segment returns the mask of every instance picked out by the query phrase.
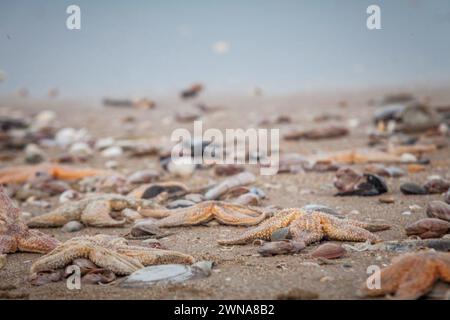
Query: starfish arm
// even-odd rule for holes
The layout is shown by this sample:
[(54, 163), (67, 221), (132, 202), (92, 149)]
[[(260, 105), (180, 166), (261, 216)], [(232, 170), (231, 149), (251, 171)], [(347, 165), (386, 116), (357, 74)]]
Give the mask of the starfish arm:
[(300, 210), (294, 209), (287, 209), (280, 212), (279, 213), (263, 222), (258, 226), (254, 228), (248, 230), (239, 236), (229, 239), (218, 240), (218, 243), (222, 245), (246, 244), (256, 239), (269, 240), (273, 232), (281, 228), (286, 227), (297, 217), (302, 214)]
[(363, 242), (368, 240), (372, 243), (376, 243), (382, 241), (378, 237), (369, 231), (365, 229), (347, 224), (338, 223), (334, 223), (330, 220), (331, 221), (323, 221), (323, 229), (325, 234), (329, 239), (343, 241), (354, 241)]
[(241, 214), (254, 217), (258, 217), (264, 212), (258, 208), (254, 207), (251, 208), (247, 206), (230, 203), (229, 203), (222, 201), (218, 201), (217, 200), (216, 205), (222, 208), (225, 210), (233, 211), (237, 211)]
[(108, 200), (97, 200), (88, 204), (81, 215), (81, 220), (84, 224), (95, 227), (113, 227), (122, 226), (126, 223), (126, 219), (118, 220), (113, 219), (110, 215), (111, 207)]
[(344, 219), (346, 220), (342, 220), (342, 222), (349, 224), (349, 225), (365, 229), (372, 232), (382, 231), (390, 229), (390, 226), (386, 224), (377, 224), (364, 222), (351, 219)]
[(450, 253), (445, 252), (447, 253), (440, 253), (440, 258), (442, 259), (438, 261), (437, 266), (440, 277), (443, 281), (448, 282), (450, 283)]
[(303, 215), (292, 222), (290, 226), (289, 231), (293, 239), (297, 241), (303, 241), (307, 245), (320, 241), (324, 237), (324, 233), (322, 229), (322, 225), (319, 216), (312, 214), (306, 214), (308, 215)]
[(91, 250), (91, 247), (84, 244), (75, 245), (71, 246), (64, 246), (64, 249), (60, 250), (58, 247), (54, 250), (35, 261), (31, 267), (31, 272), (38, 272), (42, 271), (55, 270), (63, 267), (67, 265), (77, 258), (88, 258)]
[(113, 250), (108, 249), (96, 246), (91, 250), (89, 254), (89, 258), (92, 262), (101, 267), (111, 271), (119, 275), (127, 275), (132, 273), (144, 267), (139, 261), (131, 257), (118, 253)]
[(18, 240), (18, 247), (20, 251), (25, 252), (29, 252), (42, 253), (46, 254), (56, 248), (60, 243), (58, 240), (48, 235), (37, 230), (30, 230), (23, 235), (24, 236), (19, 236), (17, 240)]
[(16, 252), (18, 248), (18, 244), (16, 238), (8, 235), (0, 235), (0, 254), (12, 253)]
[(134, 246), (128, 246), (122, 249), (122, 248), (117, 251), (125, 255), (136, 259), (145, 266), (151, 265), (166, 264), (191, 264), (194, 262), (194, 258), (191, 256), (180, 252), (168, 250), (157, 249), (149, 248)]
[(191, 207), (183, 208), (173, 210), (172, 209), (173, 213), (167, 217), (155, 222), (155, 225), (159, 227), (170, 227), (185, 226), (196, 225), (207, 222), (213, 218), (213, 205), (206, 202), (195, 205)]
[(256, 225), (262, 222), (267, 217), (265, 213), (260, 213), (259, 216), (252, 216), (245, 214), (246, 210), (243, 212), (241, 206), (224, 206), (216, 205), (213, 210), (214, 210), (214, 216), (220, 223), (228, 225), (236, 225), (247, 226)]

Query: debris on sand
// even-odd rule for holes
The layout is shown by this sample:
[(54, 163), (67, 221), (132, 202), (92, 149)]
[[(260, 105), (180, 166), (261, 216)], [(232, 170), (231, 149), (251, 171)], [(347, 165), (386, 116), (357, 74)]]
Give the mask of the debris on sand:
[(337, 171), (334, 181), (334, 185), (338, 190), (337, 196), (350, 196), (354, 195), (363, 196), (374, 196), (382, 194), (388, 192), (388, 188), (386, 183), (382, 177), (372, 174), (362, 174), (348, 167), (343, 167)]
[(402, 185), (401, 183), (400, 190), (401, 192), (406, 195), (423, 195), (427, 194), (427, 190), (423, 187), (417, 184), (413, 183), (403, 183)]
[(139, 109), (151, 109), (155, 108), (156, 104), (154, 101), (147, 98), (131, 99), (120, 99), (104, 98), (103, 101), (103, 105), (109, 107), (122, 107), (129, 108), (133, 107)]
[(432, 201), (427, 205), (426, 212), (427, 216), (431, 218), (435, 218), (443, 220), (450, 222), (450, 205), (442, 201)]
[(418, 250), (427, 248), (445, 252), (450, 251), (450, 239), (444, 237), (440, 239), (407, 240), (400, 240), (386, 241), (376, 244), (364, 243), (353, 245), (345, 244), (342, 246), (349, 250), (358, 252), (367, 251), (378, 251), (397, 252), (395, 253), (402, 252), (416, 251)]
[(236, 175), (230, 177), (226, 179), (214, 187), (209, 190), (205, 193), (205, 199), (210, 200), (215, 200), (233, 188), (250, 184), (256, 181), (255, 176), (251, 173), (247, 172), (243, 172)]
[(0, 184), (0, 254), (19, 252), (25, 252), (46, 253), (52, 250), (59, 244), (58, 240), (46, 234), (36, 230), (30, 230), (21, 218), (21, 210), (17, 207), (15, 205), (6, 193), (5, 189)]
[(120, 283), (120, 287), (131, 288), (142, 288), (149, 287), (153, 285), (161, 283), (165, 284), (170, 283), (180, 283), (192, 279), (204, 278), (210, 276), (213, 263), (210, 261), (200, 261), (190, 266), (175, 264), (171, 264), (147, 267), (139, 270), (130, 275)]
[(376, 288), (368, 288), (367, 283), (363, 283), (358, 291), (358, 295), (365, 297), (383, 296), (393, 294), (392, 298), (397, 299), (417, 299), (428, 293), (439, 279), (445, 282), (449, 282), (448, 274), (450, 273), (450, 253), (437, 252), (431, 251), (424, 251), (426, 252), (408, 253), (394, 258), (389, 266), (381, 270), (381, 285)]
[(279, 300), (311, 300), (318, 299), (320, 295), (314, 292), (297, 288), (291, 290), (286, 293), (284, 293), (277, 295), (276, 299)]
[(407, 235), (410, 236), (414, 235), (419, 237), (422, 239), (439, 238), (446, 234), (450, 231), (450, 222), (434, 218), (425, 218), (417, 221), (406, 226), (405, 230)]

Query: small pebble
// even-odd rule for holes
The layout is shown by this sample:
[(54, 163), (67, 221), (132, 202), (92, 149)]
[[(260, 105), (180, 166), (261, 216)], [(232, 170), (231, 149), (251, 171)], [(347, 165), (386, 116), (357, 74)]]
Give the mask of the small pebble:
[(417, 184), (413, 183), (405, 183), (400, 186), (400, 188), (401, 192), (406, 195), (422, 195), (427, 194), (427, 192), (425, 188)]
[(62, 231), (67, 232), (76, 232), (82, 230), (84, 226), (80, 222), (76, 221), (71, 221), (67, 223), (62, 227)]
[(379, 200), (380, 203), (390, 204), (395, 203), (395, 198), (391, 196), (387, 196), (383, 197), (380, 197)]

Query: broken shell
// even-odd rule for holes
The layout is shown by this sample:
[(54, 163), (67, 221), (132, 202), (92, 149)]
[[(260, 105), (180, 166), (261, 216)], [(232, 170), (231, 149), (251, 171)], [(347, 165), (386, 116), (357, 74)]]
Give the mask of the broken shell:
[(59, 199), (59, 203), (64, 203), (70, 201), (77, 200), (81, 198), (81, 195), (77, 191), (70, 189), (65, 191), (60, 195)]
[(168, 203), (166, 207), (169, 209), (173, 209), (189, 207), (195, 205), (195, 202), (189, 200), (183, 199), (178, 199)]
[(247, 172), (243, 172), (236, 175), (230, 177), (226, 179), (220, 183), (216, 186), (212, 188), (205, 193), (205, 198), (208, 200), (215, 200), (219, 198), (219, 197), (233, 188), (236, 187), (249, 184), (254, 182), (256, 178), (252, 173)]
[(446, 221), (438, 219), (432, 218), (426, 218), (417, 221), (413, 223), (406, 226), (405, 230), (408, 236), (416, 235), (423, 239), (434, 238), (440, 238), (448, 232), (450, 228), (450, 223)]
[(427, 190), (423, 187), (417, 184), (413, 183), (405, 183), (400, 186), (400, 188), (401, 192), (406, 195), (422, 195), (427, 194)]
[(346, 250), (340, 245), (335, 244), (331, 243), (326, 243), (322, 245), (321, 245), (312, 252), (311, 255), (312, 256), (316, 258), (320, 258), (333, 259), (339, 258), (345, 254)]
[(450, 205), (442, 201), (431, 201), (427, 206), (426, 212), (428, 217), (441, 219), (450, 222)]
[(229, 176), (237, 174), (244, 171), (246, 169), (242, 166), (232, 164), (228, 165), (216, 165), (214, 171), (215, 175), (220, 176)]
[(423, 187), (426, 189), (429, 194), (437, 194), (446, 192), (450, 187), (450, 182), (448, 182), (443, 179), (436, 178), (438, 179), (432, 179), (425, 183)]
[(271, 241), (276, 242), (274, 241), (279, 241), (283, 240), (290, 239), (290, 231), (289, 227), (284, 227), (286, 228), (281, 228), (275, 231), (271, 234)]
[(177, 182), (173, 182), (169, 181), (167, 182), (150, 184), (148, 185), (143, 185), (133, 190), (129, 195), (129, 196), (137, 198), (148, 199), (152, 199), (156, 197), (162, 193), (165, 192), (170, 196), (177, 194), (181, 195), (188, 192), (188, 188), (184, 184)]

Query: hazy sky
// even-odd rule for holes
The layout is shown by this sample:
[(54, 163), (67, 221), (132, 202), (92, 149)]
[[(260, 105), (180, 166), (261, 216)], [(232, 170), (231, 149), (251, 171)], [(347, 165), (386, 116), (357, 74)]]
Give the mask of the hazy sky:
[[(63, 94), (71, 96), (80, 94), (95, 95), (110, 94), (114, 95), (147, 94), (176, 91), (195, 81), (200, 81), (213, 91), (230, 90), (246, 91), (256, 84), (270, 92), (288, 92), (314, 88), (404, 84), (410, 82), (431, 82), (450, 83), (450, 0), (320, 0), (160, 0), (131, 0), (127, 1), (99, 0), (28, 0), (0, 0), (0, 69), (7, 75), (6, 80), (0, 83), (0, 94), (14, 91), (21, 87), (27, 87), (34, 96), (44, 96), (51, 87), (58, 87)], [(378, 4), (381, 8), (382, 30), (369, 31), (366, 27), (366, 9), (371, 4)], [(72, 4), (81, 6), (81, 30), (73, 31), (66, 29), (66, 7)]]

